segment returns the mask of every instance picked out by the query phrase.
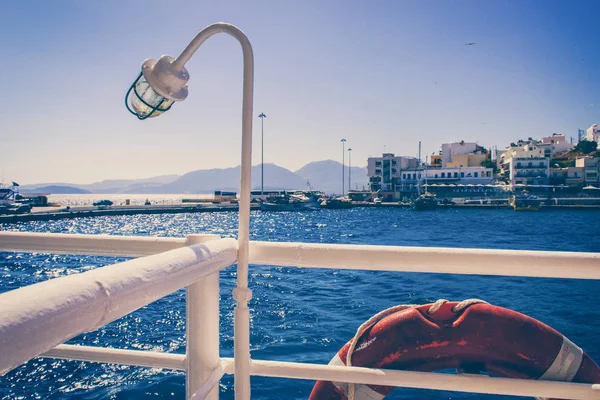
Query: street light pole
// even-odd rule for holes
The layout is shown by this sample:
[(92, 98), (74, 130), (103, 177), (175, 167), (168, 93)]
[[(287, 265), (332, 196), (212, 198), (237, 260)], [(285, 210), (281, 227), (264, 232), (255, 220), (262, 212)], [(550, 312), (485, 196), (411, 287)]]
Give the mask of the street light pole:
[[(250, 400), (250, 318), (248, 304), (253, 294), (248, 287), (249, 239), (251, 176), (254, 73), (254, 58), (251, 43), (245, 34), (236, 26), (225, 23), (215, 23), (201, 30), (184, 50), (177, 59), (164, 55), (158, 60), (148, 59), (143, 63), (141, 72), (127, 93), (125, 103), (129, 111), (141, 120), (158, 116), (170, 109), (174, 102), (182, 101), (187, 97), (188, 91), (187, 82), (189, 78), (185, 65), (202, 44), (215, 34), (226, 33), (234, 38), (240, 43), (243, 54), (243, 61), (241, 181), (239, 208), (237, 277), (236, 287), (233, 291), (233, 297), (236, 301), (234, 312), (234, 378), (235, 398), (239, 400)], [(202, 382), (197, 371), (187, 368), (188, 383), (186, 390), (188, 399), (198, 390)], [(218, 387), (210, 392), (210, 399), (218, 398)], [(188, 346), (192, 340), (188, 337)]]
[(349, 173), (349, 180), (348, 189), (350, 192), (351, 188), (351, 156), (352, 148), (350, 148), (348, 149), (349, 159), (349, 170), (348, 175)]
[(266, 118), (266, 114), (262, 113), (257, 117), (261, 118), (261, 200), (264, 200), (264, 118)]
[(344, 137), (342, 140), (341, 138), (342, 146), (342, 191), (342, 197), (344, 196), (345, 188), (344, 189), (345, 176), (344, 178), (345, 172), (345, 144), (346, 140)]

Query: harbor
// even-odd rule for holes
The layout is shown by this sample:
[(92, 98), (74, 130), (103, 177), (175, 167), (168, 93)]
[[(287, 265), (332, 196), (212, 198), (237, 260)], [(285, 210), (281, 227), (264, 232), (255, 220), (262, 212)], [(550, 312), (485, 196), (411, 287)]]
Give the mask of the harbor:
[[(154, 214), (206, 213), (223, 212), (237, 212), (239, 208), (238, 202), (213, 202), (209, 201), (195, 202), (183, 201), (178, 203), (164, 204), (136, 205), (86, 206), (68, 206), (34, 207), (30, 212), (0, 215), (0, 224), (9, 224), (36, 221), (48, 221), (79, 218), (89, 218), (105, 216), (116, 216)], [(541, 210), (573, 209), (600, 210), (600, 198), (554, 198), (552, 199), (541, 199)], [(499, 200), (481, 199), (458, 202), (439, 203), (435, 208), (444, 209), (483, 209), (487, 210), (498, 209), (513, 209), (507, 198)], [(359, 208), (368, 208), (409, 209), (413, 208), (413, 204), (409, 202), (386, 202), (348, 201), (346, 206), (338, 208), (345, 210)], [(320, 206), (306, 209), (300, 208), (268, 209), (263, 208), (263, 212), (303, 212), (318, 211), (328, 207)], [(254, 201), (251, 205), (251, 210), (261, 210), (261, 204)]]

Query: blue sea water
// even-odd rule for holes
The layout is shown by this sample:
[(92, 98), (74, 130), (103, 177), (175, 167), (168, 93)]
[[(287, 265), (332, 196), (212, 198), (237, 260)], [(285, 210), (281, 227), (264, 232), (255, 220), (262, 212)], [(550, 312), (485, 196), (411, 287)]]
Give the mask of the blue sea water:
[[(376, 312), (396, 304), (432, 302), (439, 298), (458, 300), (475, 297), (525, 313), (554, 327), (582, 347), (595, 361), (600, 361), (600, 346), (597, 342), (600, 320), (596, 305), (600, 303), (600, 281), (353, 271), (252, 266), (250, 271), (250, 283), (254, 296), (251, 302), (251, 355), (256, 359), (327, 363), (352, 336), (359, 325)], [(600, 212), (587, 210), (561, 210), (526, 213), (507, 210), (450, 209), (420, 212), (403, 209), (352, 209), (348, 210), (324, 210), (300, 213), (252, 213), (251, 238), (255, 240), (361, 244), (600, 252)], [(185, 398), (185, 380), (183, 372), (49, 359), (35, 359), (0, 378), (0, 399), (106, 399)], [(43, 232), (128, 235), (181, 236), (192, 233), (211, 233), (235, 237), (237, 221), (236, 213), (206, 213), (198, 214), (121, 216), (39, 222), (0, 226), (4, 230)], [(91, 333), (80, 335), (69, 343), (183, 353), (185, 348), (185, 292), (181, 290)], [(121, 261), (126, 258), (16, 253), (0, 253), (0, 292)], [(308, 381), (265, 378), (252, 378), (252, 393), (254, 399), (306, 399), (314, 382)], [(221, 271), (221, 355), (233, 356), (233, 302), (230, 295), (235, 283), (235, 268)], [(425, 391), (398, 388), (388, 398), (401, 399), (475, 399), (500, 397), (448, 392)], [(233, 377), (227, 376), (221, 382), (221, 399), (233, 399)]]

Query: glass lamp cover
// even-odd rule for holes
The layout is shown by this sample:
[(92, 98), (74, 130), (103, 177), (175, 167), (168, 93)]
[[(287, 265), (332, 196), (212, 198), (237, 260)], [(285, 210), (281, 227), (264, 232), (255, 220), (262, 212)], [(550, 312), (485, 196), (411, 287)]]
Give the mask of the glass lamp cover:
[(168, 110), (174, 102), (173, 101), (162, 96), (154, 91), (143, 75), (141, 75), (137, 81), (130, 95), (130, 104), (133, 109), (140, 119), (150, 118), (158, 116)]

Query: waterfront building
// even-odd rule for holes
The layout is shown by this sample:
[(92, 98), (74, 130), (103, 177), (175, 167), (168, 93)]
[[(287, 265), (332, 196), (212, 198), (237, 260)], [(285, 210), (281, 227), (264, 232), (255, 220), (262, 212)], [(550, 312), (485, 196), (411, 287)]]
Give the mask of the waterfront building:
[(600, 144), (600, 125), (594, 124), (587, 129), (586, 140), (590, 141), (594, 141)]
[(426, 184), (482, 185), (487, 185), (492, 184), (494, 177), (492, 168), (479, 167), (459, 167), (401, 170), (400, 184), (398, 187), (398, 192), (416, 192), (418, 186)]
[(584, 175), (583, 168), (575, 166), (576, 167), (556, 168), (551, 168), (550, 173), (550, 185), (582, 186), (584, 182)]
[(586, 131), (582, 129), (578, 129), (578, 142), (582, 141), (586, 136)]
[(443, 144), (447, 154), (455, 154), (447, 161), (451, 166), (442, 167), (444, 151), (440, 155), (431, 155), (431, 160), (437, 167), (426, 167), (420, 166), (417, 159), (412, 157), (395, 156), (391, 153), (385, 153), (380, 157), (370, 157), (368, 161), (367, 172), (370, 184), (370, 190), (374, 192), (381, 191), (386, 197), (399, 198), (416, 193), (419, 186), (427, 182), (431, 184), (435, 183), (484, 185), (492, 183), (494, 178), (492, 168), (481, 167), (481, 162), (490, 155), (483, 147), (474, 144), (461, 142), (462, 143)]
[(513, 143), (500, 157), (498, 162), (501, 167), (501, 172), (509, 181), (511, 185), (545, 185), (549, 184), (550, 176), (550, 170), (551, 144), (541, 144), (531, 139), (528, 142), (520, 141), (515, 144)]
[(392, 153), (383, 153), (381, 157), (368, 157), (367, 173), (369, 180), (370, 190), (375, 191), (380, 190), (394, 192), (396, 187), (399, 183), (400, 177), (401, 176), (400, 171), (404, 169), (416, 169), (418, 166), (418, 159), (413, 157), (396, 156)]
[(600, 158), (585, 157), (581, 157), (576, 160), (576, 167), (582, 168), (583, 182), (587, 185), (597, 185), (600, 181)]

